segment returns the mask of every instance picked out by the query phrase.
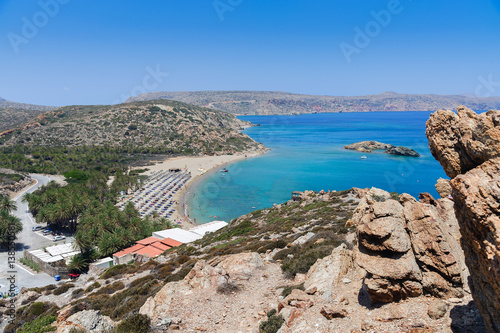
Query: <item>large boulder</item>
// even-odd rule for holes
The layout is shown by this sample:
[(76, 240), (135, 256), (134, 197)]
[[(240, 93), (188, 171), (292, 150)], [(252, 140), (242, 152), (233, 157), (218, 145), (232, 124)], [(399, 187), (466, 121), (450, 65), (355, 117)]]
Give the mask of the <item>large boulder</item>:
[(391, 302), (410, 297), (416, 297), (425, 292), (438, 297), (463, 297), (462, 288), (467, 275), (463, 262), (463, 254), (454, 235), (452, 226), (458, 224), (453, 214), (453, 207), (442, 201), (447, 199), (436, 200), (429, 194), (422, 194), (420, 203), (408, 194), (404, 194), (397, 200), (384, 191), (372, 188), (360, 202), (353, 215), (352, 223), (356, 226), (357, 245), (354, 252), (356, 264), (366, 271), (364, 285), (373, 302)]
[(85, 310), (76, 313), (72, 315), (64, 321), (58, 323), (57, 329), (56, 333), (68, 333), (76, 329), (82, 329), (87, 332), (104, 333), (110, 332), (116, 325), (109, 317), (101, 315), (98, 310)]
[(483, 317), (490, 332), (500, 332), (500, 298), (500, 111), (489, 111), (479, 115), (463, 106), (459, 106), (456, 113), (442, 110), (433, 113), (427, 123), (426, 132), (433, 156), (440, 162), (451, 181), (452, 195), (455, 206), (455, 211), (460, 227), (462, 247), (465, 253), (465, 260), (471, 274), (470, 285), (473, 297)]
[(446, 198), (450, 196), (452, 191), (450, 183), (450, 180), (441, 178), (440, 177), (437, 181), (435, 186), (436, 190), (442, 198)]

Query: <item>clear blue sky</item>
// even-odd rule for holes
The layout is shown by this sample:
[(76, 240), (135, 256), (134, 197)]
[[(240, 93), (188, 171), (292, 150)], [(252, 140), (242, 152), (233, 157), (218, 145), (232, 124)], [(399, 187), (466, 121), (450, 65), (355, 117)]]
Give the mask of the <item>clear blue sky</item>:
[[(94, 0), (0, 0), (0, 96), (9, 100), (46, 105), (90, 104), (110, 104), (131, 93), (167, 90), (274, 90), (313, 94), (338, 95), (376, 94), (382, 92), (454, 94), (475, 92), (481, 77), (500, 82), (500, 0), (453, 1), (419, 0), (401, 0), (397, 7), (394, 0), (300, 0), (157, 0), (141, 1), (119, 0), (100, 1)], [(348, 63), (340, 45), (356, 48)], [(356, 26), (365, 34), (368, 26), (369, 41), (360, 37), (355, 44)], [(500, 83), (488, 91), (482, 88), (481, 93), (500, 96)], [(381, 23), (377, 23), (371, 11), (378, 13), (383, 10), (387, 11)], [(165, 73), (155, 79), (149, 76), (147, 68)]]

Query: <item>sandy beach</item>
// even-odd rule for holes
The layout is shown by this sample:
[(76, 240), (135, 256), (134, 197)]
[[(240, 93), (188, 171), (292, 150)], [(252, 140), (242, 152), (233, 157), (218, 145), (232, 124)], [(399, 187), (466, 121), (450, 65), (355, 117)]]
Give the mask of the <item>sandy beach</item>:
[(152, 173), (156, 171), (168, 171), (169, 169), (176, 168), (191, 171), (192, 178), (185, 184), (181, 190), (176, 193), (173, 197), (177, 204), (176, 210), (170, 218), (174, 222), (181, 222), (180, 226), (184, 229), (188, 229), (196, 225), (188, 218), (190, 217), (184, 215), (184, 210), (180, 208), (182, 204), (186, 204), (183, 200), (184, 195), (188, 190), (190, 186), (211, 170), (215, 169), (236, 161), (261, 155), (264, 151), (256, 151), (247, 153), (231, 155), (211, 156), (189, 157), (179, 157), (166, 159), (165, 161), (151, 165), (135, 168), (138, 169), (149, 169), (144, 174), (149, 176)]

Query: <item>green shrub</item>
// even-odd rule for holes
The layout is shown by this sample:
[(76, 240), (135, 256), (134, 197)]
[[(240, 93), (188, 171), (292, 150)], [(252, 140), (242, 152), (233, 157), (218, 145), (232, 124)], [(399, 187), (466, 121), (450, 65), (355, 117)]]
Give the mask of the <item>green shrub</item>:
[[(334, 248), (335, 248), (341, 244), (340, 237), (331, 231), (328, 232), (320, 233), (301, 246), (297, 245), (279, 252), (274, 256), (274, 260), (283, 259), (281, 268), (284, 272), (291, 277), (293, 277), (298, 273), (306, 274), (310, 267), (319, 259), (321, 259), (331, 254)], [(315, 242), (320, 239), (324, 239), (320, 244)]]
[(72, 296), (72, 297), (76, 297), (75, 298), (82, 296), (85, 292), (83, 289), (79, 288), (74, 290), (73, 289)]
[(149, 333), (151, 326), (151, 320), (148, 316), (141, 314), (135, 314), (125, 319), (115, 328), (114, 333)]
[(57, 288), (52, 291), (53, 295), (60, 295), (66, 292), (71, 288), (74, 287), (74, 284), (68, 283), (66, 284), (64, 284)]
[(35, 302), (27, 306), (22, 307), (16, 310), (15, 314), (15, 318), (13, 322), (8, 324), (4, 329), (4, 332), (10, 333), (19, 332), (31, 332), (35, 333), (40, 332), (53, 332), (55, 328), (47, 326), (53, 321), (50, 317), (57, 318), (57, 312), (59, 309), (54, 303)]
[(31, 314), (35, 316), (39, 316), (43, 313), (45, 308), (45, 304), (42, 302), (36, 302), (34, 303), (33, 303), (29, 306), (28, 311)]
[(41, 269), (40, 268), (38, 264), (37, 264), (33, 261), (29, 259), (24, 258), (20, 258), (19, 261), (23, 264), (27, 266), (36, 272), (40, 272)]
[(53, 284), (51, 284), (46, 286), (45, 285), (45, 290), (48, 291), (49, 291), (53, 290), (57, 288), (57, 286)]
[(390, 198), (393, 200), (399, 201), (399, 193), (395, 192), (391, 192), (390, 194)]
[(134, 264), (129, 264), (131, 265), (125, 264), (119, 264), (121, 265), (116, 265), (111, 267), (102, 273), (100, 277), (102, 279), (109, 279), (112, 277), (118, 276), (120, 275), (133, 273), (139, 268)]
[(105, 286), (96, 291), (94, 294), (112, 294), (119, 290), (120, 290), (126, 287), (125, 286), (124, 283), (120, 281), (117, 281), (113, 283)]
[(377, 202), (385, 202), (386, 200), (386, 198), (384, 196), (378, 195), (373, 194), (372, 197), (373, 200)]
[(285, 320), (282, 315), (278, 315), (278, 316), (275, 315), (276, 311), (274, 308), (273, 310), (269, 311), (268, 316), (268, 320), (266, 321), (261, 322), (260, 326), (259, 327), (259, 332), (262, 333), (276, 333), (281, 327), (285, 321)]
[(50, 332), (54, 332), (55, 328), (51, 325), (53, 322), (57, 320), (57, 316), (50, 315), (46, 316), (40, 317), (29, 322), (28, 322), (22, 326), (22, 328), (17, 330), (18, 333), (37, 333)]
[(85, 293), (86, 291), (87, 293), (91, 292), (95, 289), (101, 287), (101, 284), (100, 283), (96, 281), (85, 289)]

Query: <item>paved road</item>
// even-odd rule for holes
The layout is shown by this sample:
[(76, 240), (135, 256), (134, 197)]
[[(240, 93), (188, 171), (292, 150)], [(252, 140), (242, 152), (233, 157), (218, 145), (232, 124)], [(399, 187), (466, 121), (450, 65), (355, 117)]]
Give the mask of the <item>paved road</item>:
[[(17, 262), (23, 255), (23, 249), (29, 250), (40, 249), (44, 247), (54, 245), (52, 239), (41, 235), (32, 231), (32, 227), (36, 225), (34, 219), (29, 211), (27, 203), (22, 203), (22, 197), (25, 193), (29, 193), (33, 192), (40, 187), (47, 184), (50, 180), (50, 176), (34, 175), (30, 176), (38, 182), (35, 185), (24, 191), (15, 200), (18, 208), (14, 215), (20, 218), (23, 224), (23, 231), (17, 235), (15, 257)], [(43, 286), (54, 283), (54, 278), (45, 273), (34, 274), (26, 270), (23, 266), (16, 263), (13, 269), (9, 268), (8, 263), (8, 252), (3, 250), (0, 253), (0, 292), (7, 292), (10, 284), (8, 280), (11, 276), (14, 276), (16, 286), (20, 289), (24, 287), (30, 288)], [(12, 271), (15, 273), (8, 273)]]

